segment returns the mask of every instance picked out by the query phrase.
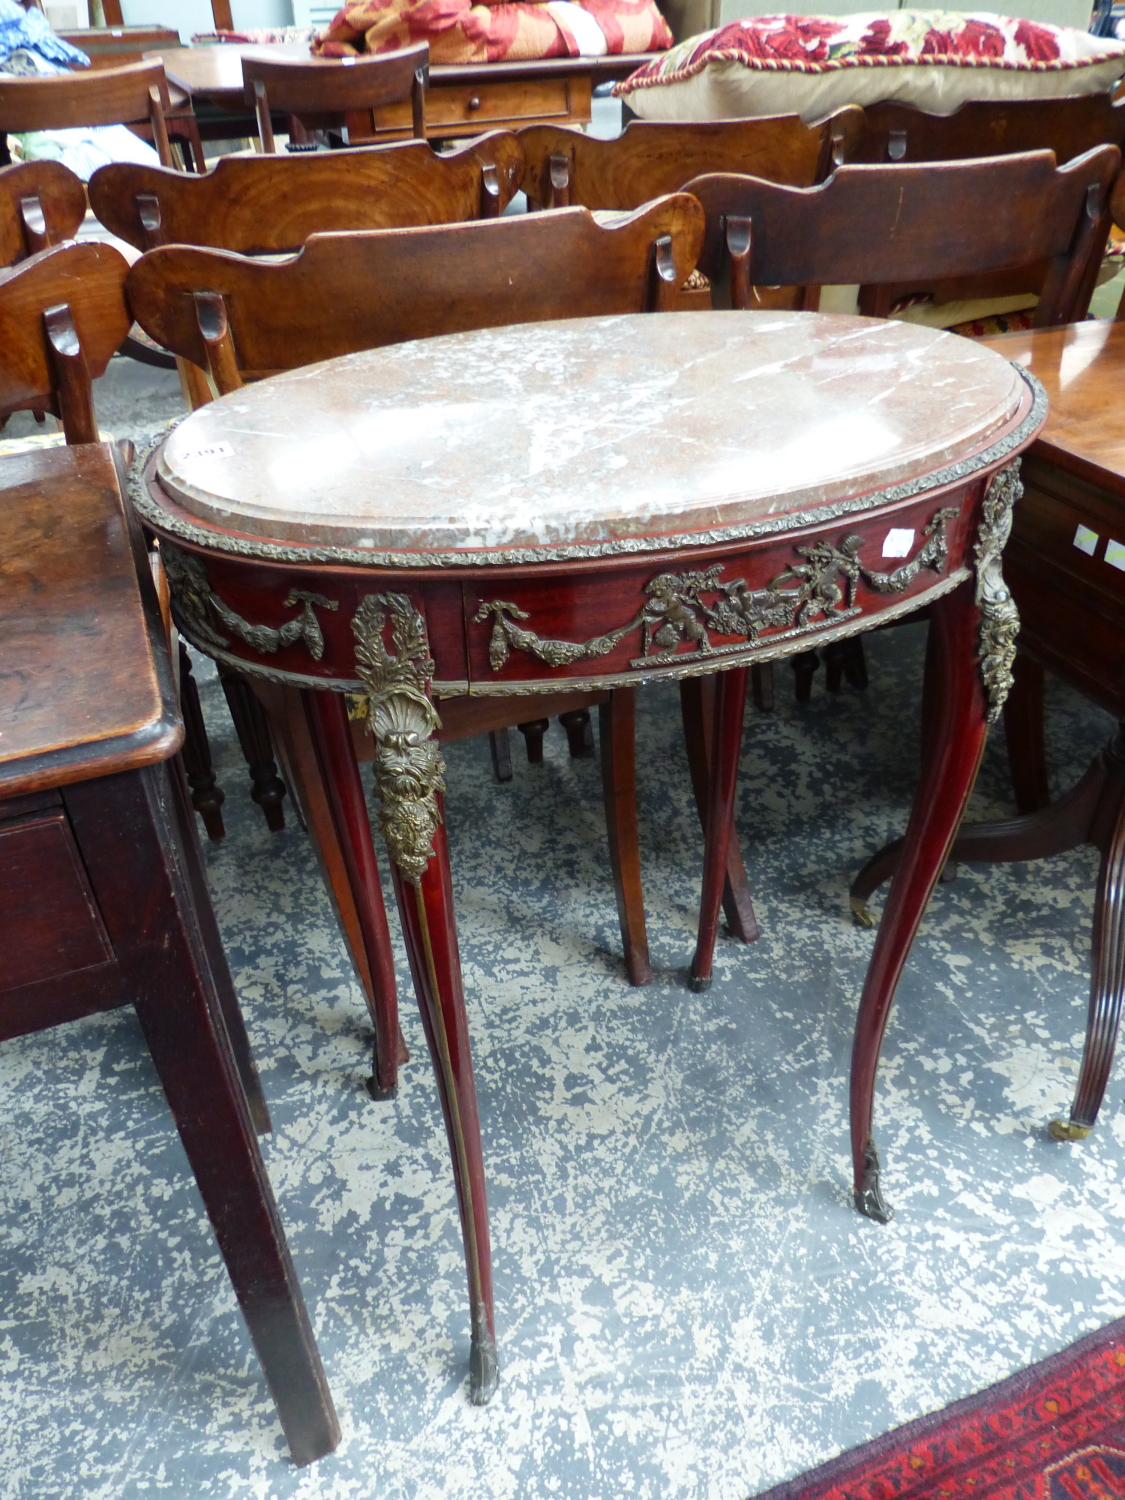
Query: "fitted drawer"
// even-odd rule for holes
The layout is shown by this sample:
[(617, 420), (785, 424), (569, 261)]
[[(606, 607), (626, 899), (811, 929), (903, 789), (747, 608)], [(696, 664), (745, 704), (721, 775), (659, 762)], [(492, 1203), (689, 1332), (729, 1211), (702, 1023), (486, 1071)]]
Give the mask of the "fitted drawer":
[[(533, 123), (586, 123), (591, 116), (591, 85), (588, 77), (556, 77), (547, 79), (430, 87), (426, 95), (425, 111), (428, 134), (468, 132), (506, 126), (516, 128)], [(353, 141), (411, 134), (411, 107), (407, 101), (348, 118), (349, 137)]]

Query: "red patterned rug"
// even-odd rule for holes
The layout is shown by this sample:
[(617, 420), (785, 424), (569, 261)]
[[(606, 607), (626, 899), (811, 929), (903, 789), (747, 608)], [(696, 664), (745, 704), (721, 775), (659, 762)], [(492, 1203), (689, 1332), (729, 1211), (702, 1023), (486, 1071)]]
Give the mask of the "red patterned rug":
[(1117, 1500), (1125, 1495), (1125, 1320), (1120, 1320), (1080, 1340), (1066, 1350), (982, 1392), (889, 1433), (759, 1497), (763, 1500)]

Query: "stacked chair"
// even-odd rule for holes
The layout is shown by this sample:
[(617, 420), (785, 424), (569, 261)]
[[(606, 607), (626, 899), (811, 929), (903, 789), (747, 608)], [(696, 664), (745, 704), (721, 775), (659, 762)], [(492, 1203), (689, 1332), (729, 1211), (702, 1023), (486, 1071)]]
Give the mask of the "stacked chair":
[[(378, 150), (223, 158), (210, 172), (197, 176), (131, 164), (112, 164), (95, 173), (89, 188), (92, 211), (111, 233), (142, 251), (170, 243), (202, 245), (256, 255), (297, 251), (316, 229), (367, 229), (452, 222), (499, 215), (516, 190), (523, 159), (515, 137), (497, 132), (443, 157), (422, 141)], [(268, 724), (253, 693), (238, 675), (224, 670), (221, 681), (251, 776), (251, 793), (273, 831), (284, 827), (284, 786), (274, 760)], [(189, 737), (185, 758), (194, 804), (211, 838), (223, 837), (222, 791), (217, 785), (188, 652), (183, 649), (180, 664)], [(182, 380), (192, 407), (210, 401), (213, 391), (197, 364), (181, 361)]]

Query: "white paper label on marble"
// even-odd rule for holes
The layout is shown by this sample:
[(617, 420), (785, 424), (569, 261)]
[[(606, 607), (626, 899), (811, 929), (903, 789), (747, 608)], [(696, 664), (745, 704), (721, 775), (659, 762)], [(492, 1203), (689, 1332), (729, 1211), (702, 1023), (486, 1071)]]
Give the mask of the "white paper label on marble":
[(1125, 544), (1111, 539), (1107, 543), (1104, 559), (1108, 564), (1120, 570), (1125, 571)]
[(900, 528), (893, 528), (888, 531), (883, 543), (882, 554), (883, 558), (903, 558), (909, 556), (914, 544), (915, 533), (914, 529)]
[(1083, 524), (1079, 524), (1074, 535), (1073, 544), (1077, 549), (1090, 556), (1094, 555), (1100, 535)]

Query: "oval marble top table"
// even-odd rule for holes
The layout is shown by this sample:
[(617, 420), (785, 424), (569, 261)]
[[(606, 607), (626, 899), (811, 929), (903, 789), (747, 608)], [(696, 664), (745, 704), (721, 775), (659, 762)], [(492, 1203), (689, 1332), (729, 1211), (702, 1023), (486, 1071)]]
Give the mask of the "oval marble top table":
[(375, 552), (434, 554), (565, 549), (572, 556), (616, 551), (622, 542), (668, 545), (679, 533), (764, 528), (793, 513), (839, 504), (950, 466), (982, 448), (1010, 420), (1028, 389), (1010, 363), (954, 335), (889, 321), (788, 313), (738, 316), (698, 312), (576, 320), (478, 331), (365, 352), (273, 377), (199, 409), (174, 431), (162, 449), (157, 473), (164, 492), (194, 518), (265, 540)]
[[(135, 502), (161, 539), (178, 626), (193, 644), (256, 681), (293, 753), (304, 735), (308, 821), (341, 851), (333, 884), (340, 910), (355, 909), (372, 986), (377, 1097), (390, 1097), (397, 1080), (397, 1008), (377, 866), (342, 690), (362, 693), (399, 912), (445, 1113), (465, 1246), (472, 1323), (471, 1398), (487, 1401), (497, 1377), (485, 1179), (444, 829), (440, 715), (448, 698), (511, 698), (511, 724), (536, 717), (548, 694), (596, 693), (602, 701), (603, 774), (611, 850), (630, 848), (631, 874), (614, 873), (623, 932), (641, 906), (633, 780), (633, 687), (653, 677), (683, 678), (682, 705), (705, 839), (700, 918), (690, 984), (707, 987), (728, 868), (748, 666), (827, 645), (924, 606), (929, 610), (925, 767), (859, 1007), (852, 1078), (852, 1150), (856, 1207), (886, 1219), (871, 1127), (878, 1050), (899, 974), (965, 806), (986, 734), (1007, 693), (1017, 620), (999, 565), (1019, 484), (1014, 459), (1043, 423), (1046, 403), (1036, 382), (994, 353), (951, 335), (890, 322), (804, 313), (692, 312), (530, 324), (393, 346), (281, 375), (228, 395), (187, 418), (144, 465)], [(715, 673), (710, 709), (699, 681)]]

